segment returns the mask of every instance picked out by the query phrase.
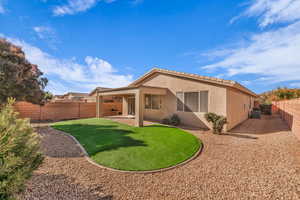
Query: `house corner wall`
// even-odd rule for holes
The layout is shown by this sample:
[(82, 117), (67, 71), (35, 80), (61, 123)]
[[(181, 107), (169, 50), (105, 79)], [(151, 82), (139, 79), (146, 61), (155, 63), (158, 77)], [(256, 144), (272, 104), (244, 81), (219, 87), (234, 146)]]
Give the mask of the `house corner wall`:
[(252, 109), (254, 105), (254, 97), (239, 91), (231, 88), (227, 88), (227, 104), (226, 108), (227, 108), (226, 112), (227, 114), (226, 115), (228, 123), (226, 126), (226, 131), (230, 130), (235, 127), (249, 118), (249, 114)]

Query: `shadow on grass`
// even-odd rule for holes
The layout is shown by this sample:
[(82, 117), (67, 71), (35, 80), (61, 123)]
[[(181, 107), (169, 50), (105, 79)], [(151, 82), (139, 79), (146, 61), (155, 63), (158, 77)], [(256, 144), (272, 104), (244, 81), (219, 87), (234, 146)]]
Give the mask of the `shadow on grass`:
[(151, 125), (144, 126), (143, 128), (165, 128), (168, 129), (166, 128), (171, 129), (176, 129), (176, 127), (174, 127), (166, 125), (155, 124), (151, 124)]
[(126, 147), (147, 146), (144, 141), (135, 139), (127, 135), (132, 134), (139, 134), (132, 130), (124, 128), (119, 127), (116, 125), (100, 125), (78, 124), (67, 124), (63, 125), (53, 125), (52, 127), (59, 130), (66, 132), (74, 136), (81, 144), (86, 150), (90, 156), (91, 156), (99, 152), (114, 150), (122, 147)]

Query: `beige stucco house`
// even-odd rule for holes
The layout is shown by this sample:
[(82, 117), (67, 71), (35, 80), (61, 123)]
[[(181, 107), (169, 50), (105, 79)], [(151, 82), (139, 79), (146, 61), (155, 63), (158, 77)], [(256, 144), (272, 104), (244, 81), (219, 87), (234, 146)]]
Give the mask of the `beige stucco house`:
[(55, 95), (53, 99), (52, 98), (52, 102), (95, 102), (96, 100), (96, 98), (92, 96), (91, 96), (87, 93), (72, 92), (68, 92), (68, 93), (61, 95)]
[(248, 118), (250, 112), (254, 105), (254, 100), (257, 96), (256, 94), (245, 87), (234, 81), (227, 80), (173, 71), (155, 68), (150, 71), (126, 87), (112, 89), (96, 90), (94, 94), (97, 100), (97, 117), (102, 117), (104, 113), (103, 99), (109, 96), (116, 96), (122, 98), (122, 116), (134, 116), (136, 126), (143, 126), (143, 120), (147, 120), (160, 121), (176, 113), (180, 118), (182, 124), (190, 126), (205, 128), (210, 128), (203, 115), (208, 112), (213, 112), (220, 115), (226, 116), (228, 120), (227, 130), (231, 129)]

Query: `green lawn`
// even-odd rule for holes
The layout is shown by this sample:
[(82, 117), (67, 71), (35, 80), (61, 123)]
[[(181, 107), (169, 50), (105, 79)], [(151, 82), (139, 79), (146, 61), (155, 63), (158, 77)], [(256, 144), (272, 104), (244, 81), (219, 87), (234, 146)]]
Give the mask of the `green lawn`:
[(182, 162), (193, 156), (198, 151), (202, 144), (195, 136), (180, 129), (176, 128), (159, 125), (154, 125), (142, 127), (134, 127), (105, 119), (91, 118), (93, 119), (85, 119), (59, 122), (52, 125), (53, 128), (66, 132), (74, 136), (83, 146), (94, 161), (104, 166), (117, 169), (137, 171), (142, 170), (151, 170), (164, 168), (172, 166)]

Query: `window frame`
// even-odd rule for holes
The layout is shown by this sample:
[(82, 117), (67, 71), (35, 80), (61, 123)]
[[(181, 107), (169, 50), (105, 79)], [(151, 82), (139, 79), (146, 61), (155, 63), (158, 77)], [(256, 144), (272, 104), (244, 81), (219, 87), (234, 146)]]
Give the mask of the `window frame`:
[[(160, 110), (162, 109), (162, 95), (149, 94), (145, 94), (144, 105), (144, 109), (151, 110), (157, 110), (155, 111)], [(157, 96), (159, 101), (158, 104), (158, 108), (153, 108), (153, 104), (152, 99), (153, 96)], [(149, 96), (150, 98), (150, 107), (146, 107), (146, 96)]]
[[(178, 112), (195, 113), (199, 113), (201, 114), (209, 112), (210, 98), (210, 90), (198, 90), (196, 91), (177, 91), (176, 94), (176, 111)], [(193, 93), (196, 92), (198, 93), (198, 103), (199, 103), (198, 107), (198, 111), (196, 112), (190, 111), (186, 111), (185, 107), (186, 107), (185, 97), (185, 93)], [(201, 92), (207, 92), (207, 112), (200, 112), (201, 108)], [(178, 102), (179, 98), (177, 97), (177, 93), (182, 93), (183, 96), (182, 97), (183, 103), (182, 101), (183, 107), (183, 109), (182, 110), (178, 110)]]
[[(184, 92), (180, 91), (182, 92), (176, 92), (176, 111), (179, 112), (184, 112), (185, 102), (184, 104), (184, 99), (185, 97)], [(179, 103), (183, 104), (180, 106), (182, 106), (182, 110), (178, 110), (178, 101), (180, 100), (181, 102)], [(178, 98), (177, 94), (180, 93), (182, 94), (182, 98), (181, 96), (182, 99), (181, 99)]]
[[(210, 94), (209, 90), (200, 90), (199, 93), (199, 113), (208, 113), (209, 111), (209, 98), (210, 100), (209, 94)], [(207, 111), (205, 112), (201, 112), (201, 92), (207, 92)]]
[[(184, 112), (190, 112), (195, 113), (200, 112), (200, 92), (196, 91), (192, 92), (183, 92), (188, 94), (186, 94), (184, 94)], [(193, 102), (198, 104), (194, 106), (197, 107), (197, 111), (193, 111), (192, 109), (194, 108), (190, 108), (187, 104), (192, 102), (188, 102), (191, 101), (191, 98), (190, 100), (186, 99), (186, 97), (187, 99), (189, 94), (189, 96), (190, 98), (193, 97), (194, 94), (197, 94), (197, 101)], [(192, 105), (191, 107), (193, 107)]]
[[(152, 99), (150, 94), (145, 94), (144, 107), (146, 109), (151, 109), (152, 108), (152, 104), (151, 99)], [(147, 101), (147, 97), (149, 97), (149, 106), (146, 101)]]

